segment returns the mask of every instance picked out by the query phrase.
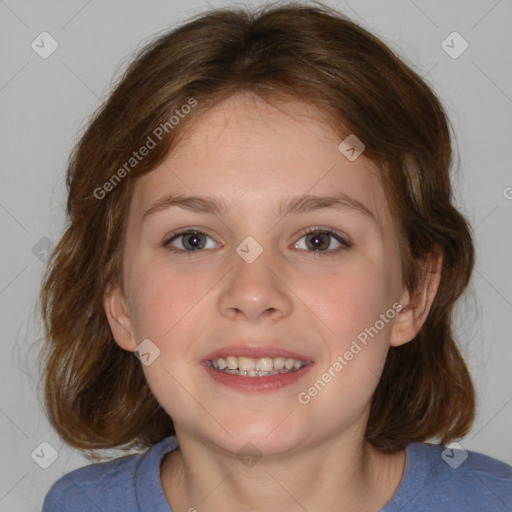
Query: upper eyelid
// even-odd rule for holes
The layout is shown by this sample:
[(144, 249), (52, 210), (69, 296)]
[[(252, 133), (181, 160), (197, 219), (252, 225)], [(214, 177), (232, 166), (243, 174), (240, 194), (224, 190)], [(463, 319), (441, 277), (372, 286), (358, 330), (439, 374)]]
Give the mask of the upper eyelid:
[(214, 237), (207, 232), (204, 228), (198, 228), (191, 227), (187, 228), (180, 229), (168, 235), (164, 239), (164, 244), (166, 244), (174, 239), (185, 235), (194, 233), (203, 234), (209, 237), (214, 241)]

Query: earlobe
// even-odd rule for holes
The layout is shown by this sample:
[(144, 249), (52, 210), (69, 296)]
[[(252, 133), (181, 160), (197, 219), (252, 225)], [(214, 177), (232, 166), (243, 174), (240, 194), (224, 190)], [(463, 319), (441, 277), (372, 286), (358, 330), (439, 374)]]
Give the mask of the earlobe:
[(114, 338), (117, 344), (126, 351), (134, 351), (136, 347), (133, 332), (133, 327), (128, 307), (119, 286), (112, 286), (108, 285), (103, 298), (104, 309)]
[(414, 295), (405, 290), (400, 301), (402, 308), (397, 317), (393, 326), (390, 342), (390, 346), (400, 346), (412, 340), (420, 330), (424, 323), (429, 313), (440, 283), (442, 264), (442, 254), (441, 250), (437, 250), (428, 255), (424, 267), (424, 273), (422, 281)]

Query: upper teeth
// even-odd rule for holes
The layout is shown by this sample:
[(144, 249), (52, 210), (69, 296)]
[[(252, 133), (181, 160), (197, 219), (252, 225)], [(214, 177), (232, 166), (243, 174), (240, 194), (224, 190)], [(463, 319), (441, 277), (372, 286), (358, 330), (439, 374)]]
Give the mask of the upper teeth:
[(268, 357), (264, 357), (259, 359), (255, 359), (244, 357), (228, 356), (225, 358), (219, 358), (211, 361), (213, 368), (220, 370), (226, 370), (255, 371), (270, 372), (274, 370), (297, 370), (307, 364), (306, 362), (289, 358), (279, 357), (274, 358)]

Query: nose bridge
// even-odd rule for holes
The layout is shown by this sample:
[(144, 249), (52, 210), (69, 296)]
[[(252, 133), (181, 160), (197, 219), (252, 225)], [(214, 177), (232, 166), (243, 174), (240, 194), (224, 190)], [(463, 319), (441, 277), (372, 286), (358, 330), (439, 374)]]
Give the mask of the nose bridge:
[(291, 298), (286, 288), (278, 277), (279, 273), (278, 256), (274, 257), (272, 249), (264, 248), (252, 238), (247, 236), (237, 247), (231, 256), (232, 260), (232, 270), (228, 275), (220, 294), (218, 305), (221, 313), (226, 316), (243, 316), (252, 321), (266, 315), (271, 315), (276, 318), (280, 318), (290, 314), (292, 306)]

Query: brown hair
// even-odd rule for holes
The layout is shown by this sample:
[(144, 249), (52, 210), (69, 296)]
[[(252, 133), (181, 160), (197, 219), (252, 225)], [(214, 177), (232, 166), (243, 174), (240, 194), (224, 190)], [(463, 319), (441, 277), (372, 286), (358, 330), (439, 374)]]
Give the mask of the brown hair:
[[(103, 307), (103, 298), (108, 282), (122, 286), (122, 250), (126, 216), (134, 181), (161, 162), (182, 135), (208, 109), (236, 93), (252, 93), (269, 102), (302, 101), (316, 108), (341, 138), (351, 132), (366, 144), (365, 155), (379, 166), (400, 241), (404, 284), (413, 293), (425, 274), (421, 261), (437, 247), (444, 253), (440, 285), (427, 320), (413, 342), (390, 348), (381, 379), (373, 398), (366, 438), (381, 450), (389, 452), (400, 450), (409, 442), (439, 437), (442, 444), (467, 434), (474, 418), (474, 390), (467, 368), (455, 344), (451, 328), (452, 306), (468, 284), (475, 255), (468, 224), (452, 203), (450, 178), (451, 148), (449, 126), (440, 102), (422, 79), (377, 38), (330, 7), (293, 2), (283, 6), (266, 6), (252, 12), (244, 9), (218, 9), (199, 16), (148, 44), (130, 65), (107, 101), (101, 106), (73, 151), (68, 168), (68, 225), (49, 262), (41, 293), (42, 311), (46, 329), (44, 381), (46, 410), (54, 427), (68, 444), (83, 449), (149, 446), (174, 433), (172, 420), (153, 397), (138, 360), (114, 342)], [(165, 122), (168, 129), (156, 147), (127, 171), (126, 164), (134, 150), (144, 145)], [(197, 104), (170, 130), (169, 117), (192, 100)]]

